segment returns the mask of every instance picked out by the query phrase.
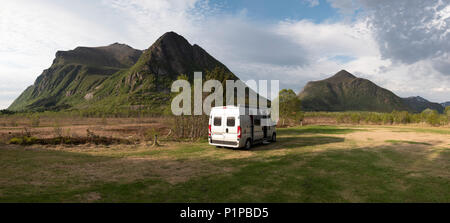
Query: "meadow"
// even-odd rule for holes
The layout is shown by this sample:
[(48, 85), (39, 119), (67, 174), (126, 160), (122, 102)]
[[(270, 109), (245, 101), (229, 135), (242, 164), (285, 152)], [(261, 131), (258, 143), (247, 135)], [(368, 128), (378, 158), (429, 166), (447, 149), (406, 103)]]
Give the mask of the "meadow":
[[(278, 142), (265, 145), (255, 146), (251, 151), (212, 147), (205, 140), (185, 141), (162, 140), (157, 148), (148, 141), (132, 139), (132, 143), (100, 144), (15, 145), (4, 142), (0, 145), (0, 202), (450, 202), (450, 128), (407, 125), (384, 126), (380, 125), (309, 125), (278, 129)], [(88, 127), (94, 132), (140, 138), (137, 133), (142, 129), (157, 129), (164, 120), (149, 118), (144, 120), (93, 119), (88, 121), (73, 119), (70, 126), (62, 125), (62, 129), (70, 128), (72, 133), (81, 134)], [(41, 120), (42, 127), (31, 128), (30, 132), (53, 134), (55, 127), (46, 127), (45, 120)], [(12, 129), (19, 132), (22, 127), (6, 126), (0, 130), (4, 134)]]

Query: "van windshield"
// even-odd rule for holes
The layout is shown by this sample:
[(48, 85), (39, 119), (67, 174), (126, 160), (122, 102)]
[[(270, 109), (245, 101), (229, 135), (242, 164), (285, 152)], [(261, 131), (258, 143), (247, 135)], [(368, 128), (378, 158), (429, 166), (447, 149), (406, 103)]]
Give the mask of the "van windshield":
[(235, 125), (235, 117), (227, 117), (227, 127), (234, 127)]

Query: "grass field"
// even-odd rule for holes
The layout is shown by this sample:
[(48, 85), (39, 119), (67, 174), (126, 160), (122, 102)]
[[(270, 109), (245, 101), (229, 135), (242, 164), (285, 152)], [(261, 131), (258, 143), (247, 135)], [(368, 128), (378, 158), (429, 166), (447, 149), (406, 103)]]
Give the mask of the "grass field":
[(450, 202), (450, 128), (387, 127), (379, 126), (306, 126), (278, 130), (278, 142), (254, 147), (251, 151), (226, 149), (209, 146), (206, 142), (188, 143), (162, 142), (162, 147), (151, 147), (144, 144), (131, 145), (25, 146), (0, 144), (0, 202)]

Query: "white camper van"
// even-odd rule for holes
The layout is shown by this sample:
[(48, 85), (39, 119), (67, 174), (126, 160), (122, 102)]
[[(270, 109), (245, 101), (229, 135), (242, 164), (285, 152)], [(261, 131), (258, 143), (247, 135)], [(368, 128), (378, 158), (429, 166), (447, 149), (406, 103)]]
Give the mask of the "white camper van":
[(260, 143), (264, 141), (269, 141), (276, 142), (276, 125), (270, 118), (269, 108), (253, 108), (246, 106), (220, 106), (218, 107), (212, 107), (209, 119), (209, 135), (208, 139), (210, 144), (216, 146), (221, 146), (235, 148), (243, 148), (250, 149), (253, 144)]

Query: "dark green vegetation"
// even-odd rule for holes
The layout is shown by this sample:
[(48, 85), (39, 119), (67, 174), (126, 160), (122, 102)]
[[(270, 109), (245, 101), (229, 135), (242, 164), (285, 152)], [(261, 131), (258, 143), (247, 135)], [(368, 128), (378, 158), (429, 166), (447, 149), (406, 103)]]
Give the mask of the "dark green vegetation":
[[(437, 134), (450, 135), (450, 131), (449, 129), (445, 129), (429, 128), (403, 128), (394, 130), (392, 131), (394, 132), (408, 132), (425, 133), (430, 133)], [(395, 129), (395, 127), (393, 128)]]
[(334, 123), (343, 124), (355, 124), (384, 125), (407, 124), (427, 124), (433, 126), (447, 126), (450, 122), (450, 111), (444, 114), (440, 114), (434, 110), (427, 109), (420, 113), (410, 113), (406, 111), (397, 111), (395, 110), (390, 113), (366, 112), (304, 112), (304, 120), (311, 120), (323, 118), (328, 118), (333, 119)]
[[(357, 127), (309, 126), (279, 130), (278, 143), (256, 147), (251, 151), (235, 150), (211, 147), (205, 143), (189, 143), (167, 144), (160, 148), (151, 148), (142, 146), (82, 147), (50, 148), (34, 147), (0, 146), (0, 161), (2, 169), (0, 173), (0, 202), (6, 202), (450, 202), (450, 161), (450, 151), (432, 143), (425, 144), (391, 143), (380, 145), (380, 141), (366, 141), (357, 136), (352, 137), (349, 133), (356, 134), (366, 134), (379, 130), (373, 129), (362, 132)], [(386, 136), (399, 141), (408, 141), (401, 139), (402, 133), (392, 133)]]
[(358, 128), (350, 128), (331, 126), (322, 125), (318, 126), (305, 126), (300, 128), (298, 127), (277, 129), (278, 133), (287, 135), (306, 134), (342, 134), (351, 133), (357, 131), (365, 131), (364, 129)]
[(92, 143), (96, 145), (100, 145), (123, 144), (131, 144), (130, 140), (112, 138), (96, 136), (86, 137), (63, 137), (47, 138), (43, 139), (31, 136), (22, 136), (20, 137), (14, 137), (9, 140), (9, 144), (22, 145), (33, 145), (37, 144), (44, 145), (78, 145), (83, 144)]
[(303, 119), (304, 114), (301, 111), (301, 101), (296, 96), (295, 92), (291, 89), (283, 89), (279, 92), (279, 96), (274, 100), (277, 100), (279, 104), (279, 112), (281, 121), (280, 126), (285, 126), (285, 123), (287, 119), (289, 121), (293, 119), (294, 125), (301, 123)]
[(79, 47), (72, 51), (57, 52), (56, 57), (51, 67), (43, 72), (37, 79), (34, 84), (24, 91), (9, 108), (9, 110), (18, 111), (69, 110), (82, 110), (87, 112), (108, 111), (124, 111), (145, 109), (162, 112), (163, 105), (167, 105), (171, 97), (170, 88), (173, 81), (183, 74), (187, 75), (188, 79), (193, 81), (193, 71), (213, 72), (210, 78), (220, 75), (230, 80), (238, 79), (228, 68), (210, 55), (198, 45), (192, 45), (183, 37), (173, 32), (168, 32), (159, 38), (151, 47), (144, 51), (136, 50), (128, 46), (120, 44), (115, 44), (105, 47), (90, 48), (86, 47)]
[(430, 102), (420, 97), (401, 98), (390, 91), (380, 87), (366, 79), (358, 78), (346, 71), (342, 70), (333, 76), (325, 80), (309, 82), (298, 96), (301, 100), (304, 111), (366, 111), (379, 112), (406, 111), (419, 113), (428, 108), (436, 110), (442, 114), (444, 108), (439, 104)]
[(427, 100), (419, 96), (415, 96), (417, 97), (413, 97), (403, 98), (404, 102), (414, 111), (416, 112), (420, 112), (427, 109), (435, 110), (439, 112), (439, 113), (443, 113), (445, 107), (438, 103), (434, 103)]
[(396, 144), (400, 144), (404, 143), (408, 144), (421, 145), (431, 145), (430, 143), (420, 142), (411, 141), (399, 140), (387, 140), (385, 141), (391, 143)]

